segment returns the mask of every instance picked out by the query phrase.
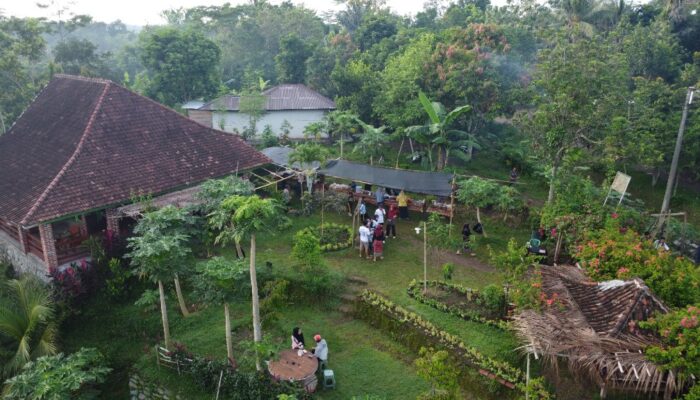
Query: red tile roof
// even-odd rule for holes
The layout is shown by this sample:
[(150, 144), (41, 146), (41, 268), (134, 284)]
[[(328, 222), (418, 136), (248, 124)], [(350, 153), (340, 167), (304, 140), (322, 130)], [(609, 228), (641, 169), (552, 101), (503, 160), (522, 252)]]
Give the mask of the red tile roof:
[[(266, 98), (265, 110), (270, 111), (293, 110), (332, 110), (336, 108), (335, 103), (330, 99), (313, 90), (302, 84), (283, 84), (271, 88), (264, 91), (263, 94)], [(205, 104), (199, 110), (217, 111), (222, 109), (229, 111), (240, 111), (240, 96), (226, 95)]]
[(269, 159), (245, 143), (239, 137), (202, 126), (172, 110), (107, 80), (56, 75), (7, 133), (0, 138), (0, 218), (27, 225), (85, 211), (127, 202), (133, 193), (160, 194), (192, 185), (210, 178), (218, 177), (269, 163)]

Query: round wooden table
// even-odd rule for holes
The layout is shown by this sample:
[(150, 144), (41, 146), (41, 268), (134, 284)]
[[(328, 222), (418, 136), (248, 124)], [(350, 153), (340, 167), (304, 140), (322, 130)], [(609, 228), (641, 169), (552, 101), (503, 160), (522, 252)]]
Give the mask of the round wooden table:
[(317, 379), (315, 374), (318, 368), (318, 360), (311, 352), (303, 353), (300, 357), (297, 350), (290, 349), (279, 352), (279, 360), (268, 362), (268, 371), (275, 379), (293, 382), (298, 381), (303, 383), (306, 390), (309, 392), (315, 391), (317, 384)]

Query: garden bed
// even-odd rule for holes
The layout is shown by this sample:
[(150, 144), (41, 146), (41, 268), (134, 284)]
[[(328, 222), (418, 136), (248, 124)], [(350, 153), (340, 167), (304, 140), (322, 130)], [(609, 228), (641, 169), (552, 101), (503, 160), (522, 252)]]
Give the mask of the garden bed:
[[(412, 349), (416, 351), (423, 347), (432, 347), (448, 350), (456, 367), (473, 375), (482, 376), (523, 394), (527, 391), (531, 399), (548, 399), (552, 397), (542, 385), (540, 380), (532, 380), (529, 388), (525, 383), (525, 376), (523, 372), (509, 363), (493, 359), (484, 355), (474, 348), (466, 345), (457, 337), (438, 328), (430, 322), (416, 314), (396, 305), (387, 299), (370, 291), (365, 290), (358, 299), (356, 306), (356, 316), (385, 331), (395, 339)], [(463, 366), (469, 366), (474, 368), (470, 371)]]
[(326, 252), (348, 248), (352, 246), (352, 228), (348, 225), (332, 223), (326, 223), (317, 227), (308, 227), (302, 230), (303, 231), (310, 233), (319, 238), (321, 250)]
[(509, 323), (504, 320), (506, 312), (505, 304), (498, 312), (485, 305), (484, 296), (480, 291), (454, 284), (438, 281), (427, 281), (428, 291), (423, 294), (423, 283), (414, 280), (408, 285), (407, 294), (418, 301), (439, 310), (459, 317), (465, 320), (486, 324), (500, 329), (509, 330)]

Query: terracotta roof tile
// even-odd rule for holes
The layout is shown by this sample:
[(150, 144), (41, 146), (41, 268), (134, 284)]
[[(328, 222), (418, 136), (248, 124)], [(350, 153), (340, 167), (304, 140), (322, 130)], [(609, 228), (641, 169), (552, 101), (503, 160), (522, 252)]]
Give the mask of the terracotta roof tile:
[(0, 136), (0, 205), (0, 217), (26, 225), (88, 210), (128, 201), (133, 192), (160, 194), (198, 183), (209, 178), (222, 176), (268, 163), (269, 159), (242, 141), (239, 137), (202, 126), (170, 109), (106, 80), (57, 75), (30, 106), (6, 135)]

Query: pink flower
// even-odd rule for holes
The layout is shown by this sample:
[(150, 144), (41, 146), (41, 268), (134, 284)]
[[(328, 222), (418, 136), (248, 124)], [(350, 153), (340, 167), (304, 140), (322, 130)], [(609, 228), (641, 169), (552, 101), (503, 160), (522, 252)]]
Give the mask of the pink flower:
[(619, 214), (617, 213), (612, 213), (611, 216), (613, 219), (617, 219), (619, 216)]

